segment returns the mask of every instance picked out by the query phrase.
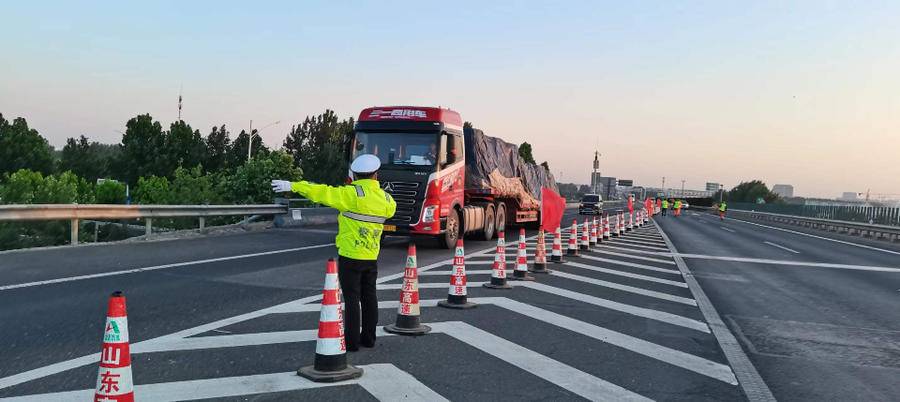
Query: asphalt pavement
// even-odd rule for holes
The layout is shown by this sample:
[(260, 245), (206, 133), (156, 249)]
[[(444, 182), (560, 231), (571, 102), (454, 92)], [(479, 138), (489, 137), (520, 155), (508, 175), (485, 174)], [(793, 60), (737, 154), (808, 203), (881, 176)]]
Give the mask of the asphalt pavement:
[[(312, 364), (325, 261), (336, 254), (332, 244), (335, 228), (276, 230), (205, 238), (22, 251), (0, 254), (0, 345), (0, 397), (29, 400), (89, 399), (96, 380), (98, 354), (107, 297), (112, 290), (123, 290), (127, 296), (136, 394), (150, 400), (214, 399), (219, 400), (394, 400), (403, 398), (417, 400), (746, 400), (740, 348), (722, 344), (723, 334), (708, 310), (698, 306), (697, 289), (689, 285), (661, 233), (651, 224), (617, 237), (578, 257), (566, 257), (566, 264), (552, 264), (553, 274), (534, 274), (536, 282), (513, 282), (512, 290), (488, 290), (480, 285), (489, 279), (496, 243), (466, 240), (469, 298), (480, 306), (470, 310), (447, 310), (434, 305), (447, 295), (451, 252), (438, 249), (432, 240), (417, 241), (423, 321), (434, 328), (431, 334), (419, 337), (380, 336), (376, 347), (349, 354), (350, 361), (367, 371), (360, 380), (332, 384), (311, 383), (293, 374), (298, 367)], [(407, 242), (404, 238), (387, 238), (379, 262), (380, 326), (394, 322)], [(518, 235), (508, 232), (507, 268), (512, 270)], [(528, 231), (527, 250), (533, 254), (535, 231)]]

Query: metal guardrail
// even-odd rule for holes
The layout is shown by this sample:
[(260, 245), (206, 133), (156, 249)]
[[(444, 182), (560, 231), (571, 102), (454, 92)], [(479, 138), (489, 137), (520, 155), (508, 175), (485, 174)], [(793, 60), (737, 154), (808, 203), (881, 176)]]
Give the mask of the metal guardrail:
[[(729, 209), (727, 213), (730, 216), (743, 216), (750, 219), (789, 224), (828, 231), (895, 242), (900, 241), (900, 227), (838, 220), (815, 218), (765, 212)], [(714, 208), (708, 208), (711, 212), (715, 213)]]
[(76, 245), (78, 241), (79, 221), (83, 219), (143, 219), (145, 223), (145, 234), (152, 234), (152, 219), (157, 218), (194, 217), (199, 218), (199, 227), (201, 231), (205, 230), (205, 217), (224, 216), (275, 215), (288, 213), (288, 205), (269, 204), (255, 205), (120, 205), (98, 204), (30, 204), (26, 205), (0, 205), (0, 221), (55, 220), (71, 220), (71, 244)]
[(730, 203), (729, 208), (735, 210), (754, 211), (812, 218), (842, 221), (848, 221), (866, 224), (886, 225), (900, 227), (900, 208), (864, 205), (814, 205), (782, 204), (778, 203), (768, 204), (738, 203)]

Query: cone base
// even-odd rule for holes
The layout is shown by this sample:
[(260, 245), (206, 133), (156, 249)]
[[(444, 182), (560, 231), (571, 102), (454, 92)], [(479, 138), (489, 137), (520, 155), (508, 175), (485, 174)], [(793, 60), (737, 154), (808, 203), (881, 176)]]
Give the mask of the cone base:
[(470, 302), (465, 302), (461, 304), (454, 303), (444, 300), (437, 302), (438, 306), (446, 308), (457, 309), (469, 309), (477, 307), (478, 305), (474, 303)]
[(335, 371), (323, 371), (317, 370), (312, 366), (306, 366), (301, 368), (296, 372), (300, 376), (315, 382), (335, 382), (358, 378), (362, 376), (364, 370), (349, 364), (344, 369)]
[(578, 254), (577, 250), (568, 249), (566, 255), (571, 256), (578, 256)]
[(563, 256), (551, 256), (550, 261), (550, 262), (557, 263), (563, 263), (564, 261), (562, 257)]
[(590, 247), (586, 245), (582, 245), (584, 246), (580, 246), (580, 251), (590, 251)]
[(546, 264), (534, 264), (529, 270), (529, 272), (534, 273), (548, 274), (553, 271), (546, 268)]
[[(534, 277), (527, 274), (527, 271), (523, 271), (525, 272), (519, 276), (514, 275), (513, 277), (507, 279), (517, 281), (535, 281)], [(516, 271), (519, 272), (524, 272), (522, 271)]]
[(383, 329), (387, 332), (399, 335), (405, 335), (414, 336), (423, 335), (428, 333), (432, 330), (429, 326), (420, 324), (416, 327), (410, 328), (404, 328), (400, 327), (395, 324), (383, 326)]
[(487, 288), (496, 289), (512, 289), (512, 285), (511, 287), (508, 283), (498, 284), (489, 283), (485, 283), (484, 282), (483, 287)]

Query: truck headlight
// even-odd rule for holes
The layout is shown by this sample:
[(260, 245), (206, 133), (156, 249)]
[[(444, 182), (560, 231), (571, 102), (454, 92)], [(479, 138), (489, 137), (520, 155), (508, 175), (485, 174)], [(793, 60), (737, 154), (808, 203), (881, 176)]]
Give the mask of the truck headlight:
[(432, 206), (428, 206), (424, 209), (423, 216), (423, 222), (426, 223), (431, 223), (435, 221), (435, 212), (439, 206), (435, 205), (430, 205)]

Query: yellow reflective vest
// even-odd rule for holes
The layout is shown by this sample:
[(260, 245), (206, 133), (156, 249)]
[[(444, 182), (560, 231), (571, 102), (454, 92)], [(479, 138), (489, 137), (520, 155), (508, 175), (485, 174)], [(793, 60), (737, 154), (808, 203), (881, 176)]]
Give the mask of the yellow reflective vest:
[(377, 180), (364, 179), (355, 181), (348, 185), (336, 187), (303, 181), (291, 183), (291, 190), (317, 203), (337, 209), (340, 213), (338, 218), (339, 230), (335, 242), (339, 255), (358, 260), (377, 260), (379, 253), (384, 221), (393, 216), (396, 210), (396, 203), (390, 195), (382, 190)]
[(721, 212), (725, 212), (727, 210), (727, 206), (726, 203), (723, 202), (719, 204), (719, 211)]
[(682, 202), (680, 200), (676, 200), (675, 203), (674, 208), (676, 209), (680, 209), (682, 206)]
[(662, 203), (662, 208), (667, 209), (669, 208), (669, 204), (668, 200), (663, 200)]

